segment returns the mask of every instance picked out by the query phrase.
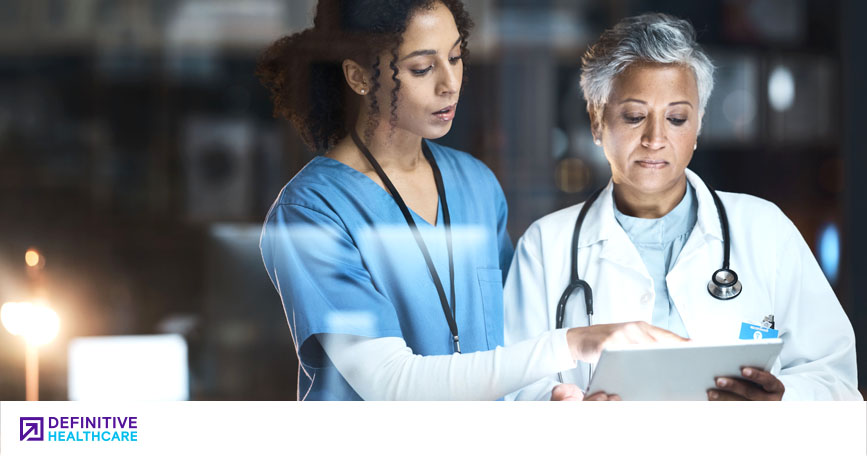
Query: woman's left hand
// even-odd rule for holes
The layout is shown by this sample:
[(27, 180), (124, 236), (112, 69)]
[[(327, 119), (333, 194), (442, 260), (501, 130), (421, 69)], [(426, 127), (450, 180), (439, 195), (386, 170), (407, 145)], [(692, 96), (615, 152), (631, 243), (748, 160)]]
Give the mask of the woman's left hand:
[(771, 373), (755, 368), (743, 368), (742, 375), (747, 379), (737, 379), (726, 377), (720, 377), (716, 379), (717, 389), (708, 390), (708, 399), (712, 401), (739, 401), (743, 400), (762, 401), (781, 401), (785, 388), (783, 383)]
[(617, 394), (607, 394), (603, 392), (598, 392), (586, 397), (583, 392), (577, 385), (565, 383), (556, 385), (552, 390), (551, 401), (620, 401), (621, 399)]
[(577, 385), (565, 383), (562, 383), (555, 386), (552, 391), (551, 401), (580, 401), (584, 399), (584, 393)]

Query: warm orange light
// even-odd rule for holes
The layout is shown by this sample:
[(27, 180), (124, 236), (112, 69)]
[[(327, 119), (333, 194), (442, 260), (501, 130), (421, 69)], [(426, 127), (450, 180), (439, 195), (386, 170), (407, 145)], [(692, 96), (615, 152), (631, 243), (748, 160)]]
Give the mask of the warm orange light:
[(28, 249), (25, 255), (25, 260), (26, 264), (30, 267), (35, 267), (39, 264), (40, 256), (38, 252), (34, 249)]
[(576, 157), (567, 157), (562, 159), (557, 163), (555, 171), (555, 183), (558, 189), (566, 193), (576, 193), (585, 189), (590, 183), (590, 169), (582, 160)]
[(2, 324), (12, 335), (21, 336), (31, 345), (38, 346), (46, 344), (54, 339), (59, 331), (60, 322), (58, 314), (43, 302), (6, 302), (0, 308), (0, 320)]

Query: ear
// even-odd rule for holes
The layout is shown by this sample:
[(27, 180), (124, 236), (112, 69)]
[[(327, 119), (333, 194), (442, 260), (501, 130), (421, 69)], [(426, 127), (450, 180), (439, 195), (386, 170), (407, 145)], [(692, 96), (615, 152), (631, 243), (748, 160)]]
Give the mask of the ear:
[(602, 140), (602, 118), (604, 110), (604, 107), (597, 107), (588, 105), (588, 112), (590, 120), (591, 126), (591, 132), (595, 141)]
[(370, 90), (369, 78), (366, 70), (359, 64), (353, 60), (347, 59), (342, 62), (342, 67), (345, 79), (350, 88), (356, 93), (360, 95), (366, 95)]

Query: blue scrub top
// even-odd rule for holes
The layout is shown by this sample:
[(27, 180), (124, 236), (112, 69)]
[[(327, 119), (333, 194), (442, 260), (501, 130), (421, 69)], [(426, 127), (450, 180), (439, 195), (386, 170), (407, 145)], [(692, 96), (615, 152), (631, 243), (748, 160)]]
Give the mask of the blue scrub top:
[[(282, 189), (268, 213), (260, 241), (261, 252), (269, 276), (281, 297), (299, 359), (298, 399), (343, 400), (361, 399), (329, 361), (314, 335), (322, 333), (347, 334), (369, 337), (402, 337), (416, 355), (441, 355), (453, 353), (452, 337), (430, 273), (409, 227), (392, 196), (367, 176), (336, 160), (318, 155)], [(451, 217), (455, 275), (456, 316), (463, 353), (492, 349), (503, 344), (503, 315), (502, 284), (514, 251), (506, 229), (507, 207), (503, 193), (493, 173), (480, 161), (463, 152), (428, 142), (441, 173)], [(448, 257), (440, 203), (435, 227), (413, 212), (448, 297), (449, 293)]]

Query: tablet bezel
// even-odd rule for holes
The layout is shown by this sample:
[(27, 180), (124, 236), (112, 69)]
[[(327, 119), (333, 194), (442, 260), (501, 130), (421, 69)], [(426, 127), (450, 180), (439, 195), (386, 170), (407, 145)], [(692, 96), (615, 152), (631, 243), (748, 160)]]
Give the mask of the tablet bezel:
[(741, 367), (754, 367), (768, 371), (772, 368), (782, 348), (783, 340), (776, 339), (744, 340), (722, 344), (690, 342), (621, 346), (603, 350), (587, 389), (588, 395), (603, 391), (609, 394), (617, 394), (624, 400), (707, 400), (707, 390), (715, 387), (715, 378), (720, 376), (742, 378)]

